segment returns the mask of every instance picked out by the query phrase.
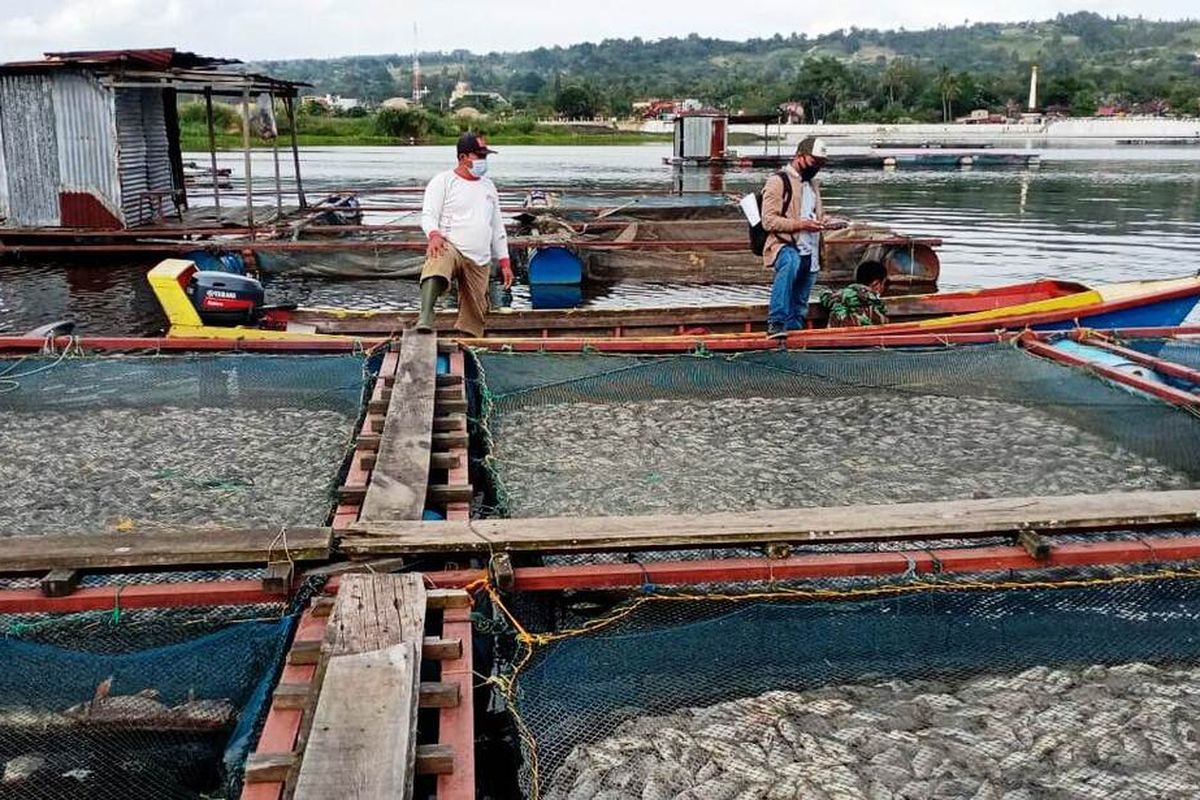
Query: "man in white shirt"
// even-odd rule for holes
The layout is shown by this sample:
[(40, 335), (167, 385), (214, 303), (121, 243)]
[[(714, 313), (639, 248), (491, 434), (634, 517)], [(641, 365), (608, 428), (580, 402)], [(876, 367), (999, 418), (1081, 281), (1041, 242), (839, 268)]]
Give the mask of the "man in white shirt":
[(457, 167), (434, 176), (425, 188), (421, 225), (428, 239), (425, 262), (421, 276), (421, 309), (416, 328), (420, 332), (432, 332), (436, 299), (448, 289), (451, 279), (457, 282), (459, 303), (456, 328), (475, 337), (482, 337), (487, 309), (487, 293), (491, 259), (497, 259), (505, 288), (511, 287), (513, 276), (507, 245), (507, 238), (496, 187), (486, 175), (488, 155), (497, 152), (488, 148), (483, 136), (467, 132), (457, 142)]

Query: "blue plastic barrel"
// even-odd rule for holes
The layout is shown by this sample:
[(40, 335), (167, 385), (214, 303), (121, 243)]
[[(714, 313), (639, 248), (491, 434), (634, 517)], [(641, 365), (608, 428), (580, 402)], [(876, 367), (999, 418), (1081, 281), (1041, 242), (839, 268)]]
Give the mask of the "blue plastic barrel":
[(239, 253), (229, 252), (218, 254), (203, 250), (197, 250), (184, 254), (183, 258), (196, 264), (197, 268), (202, 271), (214, 271), (242, 275), (246, 273), (244, 261)]
[(549, 284), (554, 285), (576, 285), (582, 283), (583, 263), (576, 254), (564, 247), (547, 247), (533, 250), (529, 257), (529, 281), (531, 285)]
[(530, 284), (530, 302), (533, 309), (561, 309), (576, 308), (582, 304), (582, 291), (580, 285), (536, 284)]

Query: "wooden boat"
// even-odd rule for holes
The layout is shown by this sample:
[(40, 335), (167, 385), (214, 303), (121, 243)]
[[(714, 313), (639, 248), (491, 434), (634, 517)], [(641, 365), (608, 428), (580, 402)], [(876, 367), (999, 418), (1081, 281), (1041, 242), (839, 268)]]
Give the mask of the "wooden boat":
[[(891, 323), (874, 327), (826, 329), (819, 305), (812, 308), (810, 319), (815, 328), (790, 334), (788, 344), (802, 345), (810, 337), (842, 340), (903, 334), (933, 334), (1014, 330), (1060, 330), (1078, 327), (1112, 328), (1180, 325), (1200, 300), (1200, 275), (1174, 279), (1127, 282), (1093, 286), (1064, 281), (1046, 280), (952, 293), (902, 296), (888, 299)], [(486, 343), (523, 339), (674, 337), (743, 337), (763, 331), (767, 311), (764, 305), (630, 309), (518, 310), (488, 315)], [(300, 341), (331, 337), (366, 339), (392, 338), (415, 322), (416, 312), (364, 311), (330, 308), (275, 308), (264, 311), (256, 325), (205, 325), (185, 289), (196, 268), (192, 262), (168, 258), (150, 271), (149, 280), (169, 322), (168, 337), (238, 341)], [(453, 329), (454, 312), (439, 313), (436, 327), (447, 332)]]
[[(738, 218), (715, 220), (626, 220), (599, 233), (579, 236), (566, 245), (582, 258), (584, 279), (591, 282), (656, 281), (705, 284), (710, 283), (770, 284), (773, 272), (763, 266), (761, 258), (748, 251), (745, 221)], [(827, 232), (822, 238), (822, 282), (835, 287), (855, 282), (857, 265), (869, 260), (879, 261), (887, 267), (893, 294), (936, 292), (941, 263), (934, 249), (941, 240), (901, 235), (883, 226), (855, 224), (843, 230)]]

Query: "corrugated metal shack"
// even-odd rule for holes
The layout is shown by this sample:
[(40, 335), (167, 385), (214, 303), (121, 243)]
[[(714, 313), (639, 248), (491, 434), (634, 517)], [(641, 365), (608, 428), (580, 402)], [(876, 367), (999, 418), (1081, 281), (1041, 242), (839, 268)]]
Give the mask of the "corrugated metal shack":
[(178, 93), (201, 94), (208, 100), (210, 133), (212, 97), (240, 97), (244, 110), (258, 94), (283, 99), (290, 117), (300, 84), (229, 69), (239, 62), (165, 49), (48, 53), (43, 60), (0, 64), (0, 230), (62, 228), (98, 231), (133, 228), (171, 217), (181, 218), (187, 204), (176, 102)]

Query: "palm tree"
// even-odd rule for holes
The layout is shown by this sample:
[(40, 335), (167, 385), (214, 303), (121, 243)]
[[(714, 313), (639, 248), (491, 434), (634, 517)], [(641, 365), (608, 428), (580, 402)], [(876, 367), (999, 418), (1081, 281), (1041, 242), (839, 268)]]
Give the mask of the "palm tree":
[(952, 115), (952, 102), (958, 97), (960, 90), (960, 84), (958, 76), (951, 72), (947, 66), (943, 65), (940, 69), (937, 84), (941, 97), (944, 122), (950, 122)]

